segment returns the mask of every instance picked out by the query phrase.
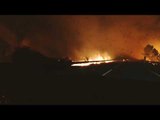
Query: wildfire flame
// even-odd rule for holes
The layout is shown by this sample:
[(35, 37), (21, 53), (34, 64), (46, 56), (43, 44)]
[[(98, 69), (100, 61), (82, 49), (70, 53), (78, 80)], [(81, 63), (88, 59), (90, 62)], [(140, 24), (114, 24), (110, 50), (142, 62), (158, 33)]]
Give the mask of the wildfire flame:
[(112, 58), (108, 55), (104, 55), (99, 54), (92, 56), (91, 56), (88, 61), (97, 61), (110, 60)]
[(96, 54), (89, 56), (91, 57), (87, 57), (87, 60), (81, 60), (77, 62), (83, 62), (81, 63), (77, 63), (71, 65), (73, 66), (79, 66), (83, 67), (84, 66), (88, 66), (93, 64), (97, 64), (106, 63), (112, 62), (111, 57), (107, 54), (103, 54), (103, 55), (99, 53), (100, 54)]

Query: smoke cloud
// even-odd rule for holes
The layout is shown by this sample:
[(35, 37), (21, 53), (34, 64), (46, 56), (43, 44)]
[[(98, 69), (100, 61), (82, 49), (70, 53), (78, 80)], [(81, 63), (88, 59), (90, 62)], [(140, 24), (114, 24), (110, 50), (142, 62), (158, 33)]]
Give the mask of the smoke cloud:
[(98, 52), (103, 53), (107, 53), (113, 58), (120, 55), (127, 55), (139, 59), (143, 59), (143, 51), (144, 47), (148, 44), (152, 44), (156, 49), (160, 50), (160, 16), (156, 15), (102, 15), (22, 15), (10, 15), (6, 16), (0, 15), (0, 38), (7, 42), (10, 47), (8, 48), (11, 53), (19, 46), (28, 46), (32, 49), (50, 57), (69, 57), (75, 60), (81, 59), (83, 57), (88, 57), (92, 54)]

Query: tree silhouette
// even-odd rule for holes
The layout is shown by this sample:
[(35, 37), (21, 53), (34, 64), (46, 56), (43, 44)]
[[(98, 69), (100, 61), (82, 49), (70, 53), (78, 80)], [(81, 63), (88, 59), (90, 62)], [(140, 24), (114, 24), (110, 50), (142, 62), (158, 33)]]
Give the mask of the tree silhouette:
[(152, 61), (160, 61), (160, 57), (159, 53), (157, 49), (155, 49), (153, 45), (148, 44), (148, 46), (147, 44), (145, 48), (144, 49), (144, 57), (146, 61), (146, 57), (147, 58)]

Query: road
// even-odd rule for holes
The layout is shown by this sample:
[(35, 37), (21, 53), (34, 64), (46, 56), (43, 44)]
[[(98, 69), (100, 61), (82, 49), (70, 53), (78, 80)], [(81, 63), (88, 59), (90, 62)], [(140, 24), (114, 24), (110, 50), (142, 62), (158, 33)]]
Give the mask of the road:
[[(158, 68), (159, 63), (158, 65), (146, 62), (126, 62), (122, 63), (119, 63), (117, 66), (110, 69), (103, 73), (102, 76), (106, 78), (116, 79), (129, 80), (137, 80), (154, 81), (158, 81), (156, 82), (160, 81), (160, 76), (159, 71), (154, 70), (154, 66), (156, 68)], [(159, 68), (160, 70), (160, 67)]]

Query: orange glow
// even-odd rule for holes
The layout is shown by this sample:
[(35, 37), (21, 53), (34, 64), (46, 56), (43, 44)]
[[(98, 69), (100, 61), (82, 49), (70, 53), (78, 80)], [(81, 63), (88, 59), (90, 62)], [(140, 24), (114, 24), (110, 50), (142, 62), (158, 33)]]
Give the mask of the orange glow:
[(102, 52), (94, 50), (92, 51), (85, 50), (85, 51), (80, 52), (75, 55), (80, 56), (76, 58), (78, 59), (75, 59), (75, 62), (79, 62), (90, 61), (98, 61), (111, 60), (111, 56), (106, 52)]
[(108, 61), (104, 61), (92, 62), (91, 61), (86, 63), (77, 63), (70, 65), (73, 66), (78, 66), (82, 67), (91, 65), (95, 64), (108, 63), (113, 62), (113, 60), (106, 60)]
[(112, 62), (114, 61), (110, 59), (112, 58), (107, 54), (102, 53), (104, 54), (101, 53), (101, 55), (99, 52), (98, 54), (94, 54), (89, 56), (90, 57), (86, 57), (89, 59), (85, 60), (86, 59), (77, 61), (74, 62), (83, 62), (81, 63), (76, 63), (71, 65), (74, 66), (79, 66), (83, 67), (84, 66), (88, 66), (93, 64), (97, 64), (106, 63)]
[(151, 40), (150, 44), (152, 44), (160, 53), (160, 40), (158, 39), (151, 39), (150, 42)]
[(24, 39), (23, 41), (22, 39), (22, 43), (21, 41), (20, 47), (29, 47), (30, 45), (30, 41), (26, 39)]
[(106, 55), (97, 54), (92, 56), (91, 56), (88, 61), (99, 61), (106, 60), (110, 60), (112, 58), (110, 56), (106, 54)]

